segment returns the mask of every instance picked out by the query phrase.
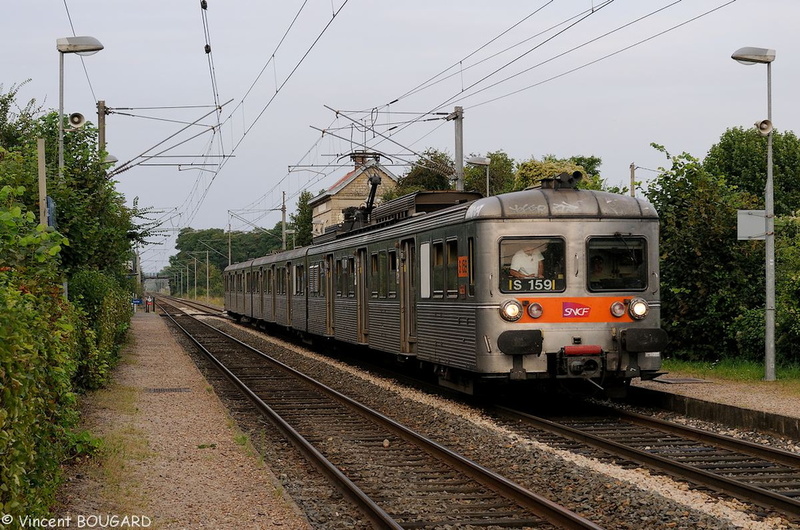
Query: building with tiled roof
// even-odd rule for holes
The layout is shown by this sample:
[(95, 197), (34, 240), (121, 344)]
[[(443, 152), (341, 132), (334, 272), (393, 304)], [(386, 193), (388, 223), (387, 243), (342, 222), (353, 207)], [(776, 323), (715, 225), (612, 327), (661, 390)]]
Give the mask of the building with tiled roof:
[(380, 156), (374, 153), (356, 152), (350, 156), (356, 166), (328, 189), (309, 201), (312, 211), (313, 233), (315, 237), (324, 234), (329, 227), (341, 224), (344, 220), (344, 210), (348, 208), (357, 208), (365, 204), (370, 194), (370, 186), (369, 177), (377, 174), (382, 178), (377, 190), (375, 202), (379, 203), (381, 197), (386, 191), (394, 189), (397, 185), (398, 178), (379, 162)]

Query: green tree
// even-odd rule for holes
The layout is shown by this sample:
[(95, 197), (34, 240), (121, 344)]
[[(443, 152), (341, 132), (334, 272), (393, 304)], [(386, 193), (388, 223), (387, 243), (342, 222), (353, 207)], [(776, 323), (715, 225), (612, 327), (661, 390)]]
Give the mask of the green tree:
[(583, 168), (576, 163), (570, 160), (557, 159), (552, 155), (546, 155), (540, 162), (533, 157), (518, 164), (514, 184), (514, 189), (519, 190), (538, 185), (545, 178), (551, 178), (563, 172), (570, 173), (577, 171), (586, 172)]
[[(509, 157), (504, 151), (500, 150), (493, 152), (489, 152), (485, 156), (490, 158), (489, 171), (489, 191), (490, 195), (494, 195), (507, 192), (512, 191), (514, 182), (514, 177), (516, 166), (514, 159)], [(465, 175), (464, 182), (465, 180), (464, 190), (478, 191), (486, 195), (486, 166), (475, 166), (467, 164), (464, 169)], [(471, 154), (470, 157), (482, 155)]]
[[(759, 135), (754, 128), (744, 129), (739, 127), (729, 129), (723, 134), (718, 143), (711, 147), (703, 163), (705, 169), (715, 174), (725, 175), (728, 184), (759, 198), (762, 209), (767, 170), (766, 165), (767, 139)], [(775, 212), (777, 216), (791, 215), (800, 208), (800, 141), (792, 131), (783, 132), (773, 131), (773, 161)]]
[(752, 208), (756, 198), (729, 188), (723, 177), (709, 173), (698, 160), (685, 153), (672, 157), (660, 146), (653, 145), (667, 155), (672, 167), (662, 172), (650, 185), (647, 196), (659, 213), (661, 221), (661, 259), (662, 325), (670, 336), (669, 352), (688, 359), (714, 360), (725, 355), (737, 355), (737, 330), (734, 324), (737, 318), (763, 299), (763, 290), (754, 279), (763, 276), (763, 246), (756, 242), (741, 242), (736, 240), (736, 210)]
[[(794, 133), (773, 131), (773, 156), (776, 252), (776, 358), (785, 361), (800, 361), (800, 319), (800, 231), (797, 217), (800, 206), (800, 141)], [(711, 147), (702, 165), (709, 171), (724, 174), (730, 186), (754, 197), (754, 208), (763, 208), (766, 177), (766, 155), (767, 139), (763, 137), (753, 128), (745, 129), (739, 127), (726, 130), (719, 142)], [(734, 322), (740, 354), (749, 358), (760, 358), (764, 351), (764, 322), (763, 293), (759, 292), (757, 300), (750, 309), (740, 315)], [(764, 291), (763, 263), (759, 268), (761, 275), (752, 278), (759, 291)], [(761, 256), (763, 262), (763, 244), (759, 244)]]
[(451, 157), (446, 153), (429, 147), (420, 156), (409, 171), (399, 179), (395, 192), (384, 195), (384, 200), (420, 190), (434, 191), (439, 190), (448, 190), (452, 188), (451, 181), (454, 175), (454, 163)]
[(314, 198), (312, 193), (304, 190), (299, 194), (297, 205), (297, 212), (290, 215), (292, 227), (295, 231), (294, 238), (294, 242), (298, 247), (310, 245), (312, 241), (312, 229), (313, 211), (308, 202)]

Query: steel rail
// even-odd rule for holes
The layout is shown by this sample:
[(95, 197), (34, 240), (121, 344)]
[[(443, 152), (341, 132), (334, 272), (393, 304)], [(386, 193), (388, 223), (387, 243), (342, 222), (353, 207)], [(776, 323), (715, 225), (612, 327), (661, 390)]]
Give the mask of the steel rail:
[(656, 468), (682, 478), (686, 478), (692, 481), (740, 498), (744, 498), (760, 505), (794, 515), (800, 515), (800, 501), (759, 487), (750, 485), (657, 455), (644, 451), (571, 427), (498, 405), (497, 410), (508, 417), (524, 421), (536, 427), (620, 456), (633, 461)]
[[(162, 309), (167, 316), (240, 391), (244, 393), (259, 410), (263, 414), (269, 418), (283, 433), (306, 457), (313, 464), (333, 482), (341, 492), (345, 494), (378, 528), (400, 530), (402, 527), (309, 442), (258, 396), (207, 349), (183, 326), (162, 305)], [(212, 329), (216, 329), (188, 315), (184, 315)]]
[(611, 409), (619, 418), (635, 424), (659, 430), (728, 449), (796, 468), (800, 471), (800, 454), (758, 444), (748, 441), (679, 424), (633, 412)]
[[(190, 315), (184, 315), (262, 357), (279, 367), (334, 398), (354, 408), (368, 418), (410, 442), (423, 447), (426, 451), (454, 468), (498, 493), (516, 502), (521, 506), (554, 525), (568, 529), (584, 529), (599, 530), (603, 528), (566, 508), (515, 483), (423, 436), (379, 413), (279, 361), (270, 357), (236, 338)], [(302, 438), (301, 448), (333, 467), (337, 481), (341, 480), (359, 492), (358, 504), (373, 505), (385, 513), (319, 452), (226, 368), (182, 327), (176, 322), (178, 326), (240, 389), (261, 409), (267, 410), (270, 417), (273, 418), (294, 437)]]

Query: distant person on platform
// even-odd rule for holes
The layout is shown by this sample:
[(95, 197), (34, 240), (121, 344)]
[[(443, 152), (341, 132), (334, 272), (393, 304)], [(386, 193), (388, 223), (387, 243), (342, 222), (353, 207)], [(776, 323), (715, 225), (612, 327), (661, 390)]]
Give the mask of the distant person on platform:
[(539, 245), (531, 245), (516, 252), (512, 258), (509, 273), (512, 277), (521, 278), (540, 278), (544, 277), (544, 257)]

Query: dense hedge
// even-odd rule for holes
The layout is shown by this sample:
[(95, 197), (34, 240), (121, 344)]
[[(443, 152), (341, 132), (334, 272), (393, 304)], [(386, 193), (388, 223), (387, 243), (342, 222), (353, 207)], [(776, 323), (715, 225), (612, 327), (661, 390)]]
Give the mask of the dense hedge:
[(76, 314), (58, 293), (29, 292), (13, 272), (0, 273), (0, 356), (0, 504), (2, 513), (16, 516), (46, 514), (59, 480), (59, 466), (69, 449), (70, 429), (75, 426), (77, 416), (71, 380), (77, 364), (75, 356), (77, 351)]
[(77, 418), (72, 380), (77, 364), (77, 314), (63, 297), (57, 277), (56, 257), (65, 240), (58, 234), (36, 226), (33, 214), (25, 210), (16, 200), (25, 190), (4, 185), (0, 193), (0, 318), (0, 512), (12, 515), (27, 515), (45, 514), (58, 483), (59, 467), (69, 446), (69, 429), (74, 426)]
[(118, 359), (119, 351), (130, 323), (129, 295), (115, 279), (99, 271), (82, 271), (72, 277), (69, 284), (69, 297), (85, 317), (81, 321), (81, 353), (76, 374), (76, 385), (81, 389), (97, 389), (107, 382), (111, 369)]
[(61, 235), (36, 224), (34, 216), (17, 201), (25, 189), (5, 186), (0, 189), (0, 513), (15, 516), (47, 516), (60, 480), (60, 466), (78, 447), (82, 437), (74, 432), (78, 417), (75, 394), (87, 388), (95, 388), (107, 380), (130, 321), (127, 296), (119, 283), (99, 272), (80, 273), (75, 280), (75, 305), (64, 298), (58, 258), (59, 250), (68, 243)]

